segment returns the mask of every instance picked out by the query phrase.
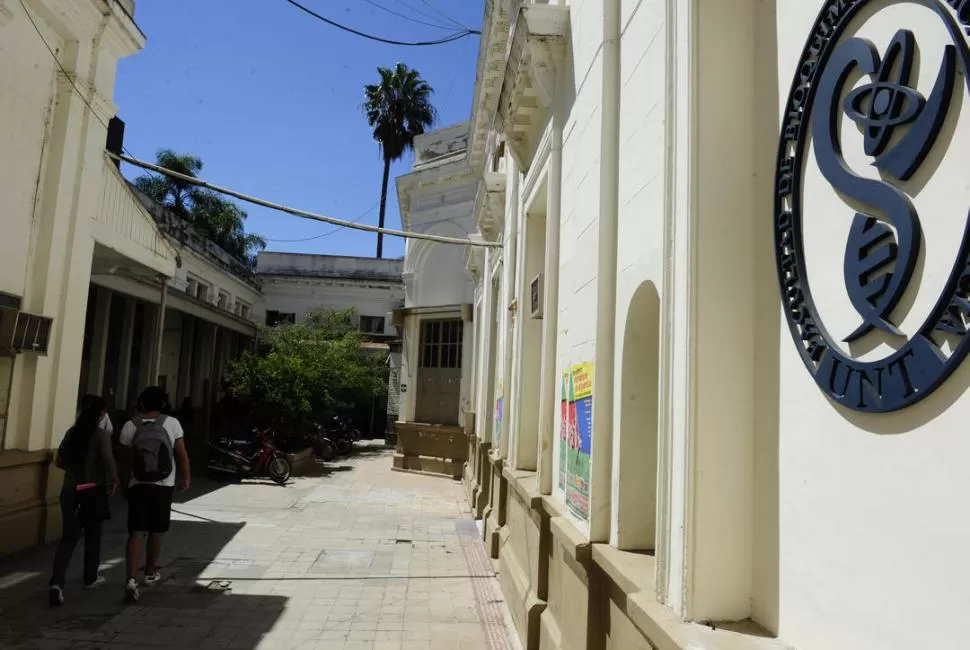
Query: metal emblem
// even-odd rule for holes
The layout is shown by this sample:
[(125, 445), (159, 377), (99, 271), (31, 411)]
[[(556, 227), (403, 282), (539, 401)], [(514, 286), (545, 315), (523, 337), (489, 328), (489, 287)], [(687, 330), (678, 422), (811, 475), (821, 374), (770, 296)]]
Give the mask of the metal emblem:
[[(952, 40), (938, 62), (919, 57), (916, 39), (910, 30), (901, 27), (882, 51), (871, 41), (846, 33), (864, 7), (876, 13), (880, 5), (901, 4), (887, 0), (826, 0), (802, 53), (783, 116), (776, 172), (774, 225), (777, 268), (786, 318), (799, 353), (819, 387), (838, 404), (857, 411), (886, 412), (906, 407), (927, 396), (949, 376), (970, 350), (966, 324), (970, 324), (970, 219), (964, 223), (960, 251), (937, 303), (918, 331), (908, 338), (894, 321), (894, 313), (913, 278), (923, 243), (920, 215), (902, 185), (913, 177), (936, 146), (944, 146), (939, 135), (954, 105), (953, 96), (961, 77), (959, 92), (970, 91), (970, 52), (964, 32), (970, 33), (970, 4), (964, 0), (908, 0), (909, 4), (930, 8), (939, 16)], [(876, 332), (897, 341), (894, 353), (875, 361), (862, 361), (845, 354), (821, 323), (807, 278), (803, 245), (803, 221), (812, 217), (803, 210), (802, 183), (809, 142), (821, 175), (854, 211), (845, 246), (843, 276), (847, 295), (858, 316), (858, 326), (841, 340), (848, 345)], [(864, 153), (879, 172), (879, 179), (858, 175), (843, 158), (841, 120), (853, 121), (862, 134)], [(936, 66), (935, 84), (923, 94), (914, 85), (914, 66)], [(938, 341), (950, 336), (949, 355)], [(864, 83), (851, 87), (861, 75)]]

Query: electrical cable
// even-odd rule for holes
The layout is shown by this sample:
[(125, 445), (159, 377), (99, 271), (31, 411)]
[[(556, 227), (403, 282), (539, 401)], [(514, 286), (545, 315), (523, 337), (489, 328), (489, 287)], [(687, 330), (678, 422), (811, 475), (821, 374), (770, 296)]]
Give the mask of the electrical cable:
[(409, 21), (419, 24), (439, 29), (445, 30), (454, 31), (452, 27), (424, 21), (412, 17), (407, 15), (385, 7), (374, 0), (363, 0), (367, 3), (381, 10)]
[(209, 183), (201, 179), (172, 171), (157, 165), (143, 161), (127, 155), (121, 155), (111, 152), (105, 152), (108, 157), (182, 181), (189, 184), (205, 188), (243, 201), (303, 218), (363, 231), (410, 239), (431, 241), (440, 243), (487, 248), (499, 248), (503, 246), (502, 242), (469, 239), (398, 230), (358, 223), (326, 216), (272, 202), (227, 188)]
[[(297, 243), (311, 241), (326, 237), (345, 229), (345, 226), (337, 226), (332, 229), (318, 235), (305, 238), (293, 239), (278, 239), (263, 237), (264, 241), (278, 243)], [(380, 205), (380, 201), (378, 201), (366, 211), (351, 221), (350, 223), (359, 223), (365, 217), (370, 214)]]
[(393, 0), (400, 6), (410, 12), (429, 20), (434, 21), (439, 20), (436, 16), (425, 10), (413, 6), (402, 0)]
[(444, 18), (448, 21), (462, 29), (468, 29), (467, 27), (455, 19), (446, 14), (433, 5), (429, 0), (420, 0), (420, 2), (429, 8), (435, 13)]
[(327, 18), (295, 0), (283, 0), (311, 16), (331, 26), (366, 39), (391, 45), (408, 46), (430, 46), (446, 44), (473, 35), (481, 35), (479, 30), (470, 30), (458, 31), (451, 35), (440, 39), (428, 41), (402, 41), (375, 36), (352, 28)]

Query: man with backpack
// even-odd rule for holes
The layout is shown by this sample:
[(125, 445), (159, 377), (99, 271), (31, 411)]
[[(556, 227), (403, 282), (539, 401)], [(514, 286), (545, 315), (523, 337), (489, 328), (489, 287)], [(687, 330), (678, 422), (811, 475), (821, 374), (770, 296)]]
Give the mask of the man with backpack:
[(128, 522), (129, 536), (127, 550), (128, 577), (125, 588), (125, 597), (128, 602), (136, 602), (139, 597), (139, 587), (136, 575), (142, 552), (142, 539), (147, 535), (147, 552), (144, 586), (153, 586), (161, 580), (157, 565), (161, 550), (162, 536), (169, 530), (176, 475), (176, 461), (181, 475), (180, 489), (187, 490), (190, 484), (190, 467), (182, 427), (177, 419), (162, 413), (165, 403), (165, 392), (159, 387), (153, 386), (144, 390), (138, 400), (139, 415), (124, 425), (120, 435), (120, 444), (130, 449), (131, 471), (128, 493)]

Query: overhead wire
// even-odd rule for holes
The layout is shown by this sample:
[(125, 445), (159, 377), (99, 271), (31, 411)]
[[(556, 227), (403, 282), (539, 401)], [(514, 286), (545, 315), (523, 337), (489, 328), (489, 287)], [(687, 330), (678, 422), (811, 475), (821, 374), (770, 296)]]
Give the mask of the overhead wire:
[[(339, 227), (331, 231), (303, 240), (307, 241), (327, 236), (343, 228), (347, 228), (389, 235), (409, 239), (417, 239), (449, 244), (485, 247), (500, 247), (500, 243), (474, 240), (405, 231), (358, 223), (361, 219), (374, 210), (375, 206), (354, 220), (349, 221), (321, 215), (275, 203), (226, 188), (140, 160), (131, 155), (127, 149), (123, 148), (123, 156), (106, 150), (107, 157), (145, 169), (257, 205), (290, 214), (299, 217), (331, 224)], [(61, 72), (70, 83), (72, 89), (79, 97), (95, 119), (107, 130), (108, 126), (77, 86), (74, 76), (62, 64), (22, 0), (18, 0), (28, 20)], [(439, 42), (449, 42), (478, 32), (469, 29), (468, 33), (457, 35)], [(328, 23), (332, 22), (303, 7), (293, 0), (286, 0)], [(363, 37), (374, 38), (360, 33)], [(287, 240), (267, 240), (282, 242)]]
[(179, 180), (186, 183), (208, 189), (243, 201), (303, 218), (363, 231), (410, 239), (431, 241), (440, 243), (489, 248), (497, 248), (502, 246), (502, 242), (495, 242), (399, 230), (358, 223), (314, 213), (273, 202), (210, 183), (201, 179), (176, 172), (154, 164), (126, 155), (121, 155), (111, 152), (105, 152), (108, 157)]
[(381, 37), (366, 33), (337, 22), (324, 16), (295, 0), (284, 0), (284, 1), (316, 19), (336, 28), (363, 38), (386, 44), (404, 46), (429, 46), (440, 45), (456, 41), (469, 36), (482, 34), (479, 30), (462, 29), (449, 36), (434, 40), (424, 41), (403, 41)]
[(468, 29), (465, 25), (441, 11), (428, 0), (419, 0), (421, 2), (435, 13), (442, 17), (453, 24), (463, 29)]
[(444, 30), (454, 31), (454, 27), (423, 21), (388, 8), (380, 4), (374, 0), (363, 0), (367, 3), (383, 11), (414, 23), (431, 27)]
[(437, 21), (438, 17), (418, 7), (415, 7), (403, 0), (393, 0), (399, 5), (406, 10), (429, 20)]
[[(268, 242), (281, 243), (297, 243), (311, 241), (327, 237), (345, 229), (345, 226), (335, 226), (334, 228), (323, 233), (317, 235), (304, 238), (290, 239), (281, 239), (269, 238), (264, 236), (263, 239)], [(359, 223), (365, 217), (372, 213), (380, 204), (379, 200), (366, 211), (354, 219), (349, 223)]]

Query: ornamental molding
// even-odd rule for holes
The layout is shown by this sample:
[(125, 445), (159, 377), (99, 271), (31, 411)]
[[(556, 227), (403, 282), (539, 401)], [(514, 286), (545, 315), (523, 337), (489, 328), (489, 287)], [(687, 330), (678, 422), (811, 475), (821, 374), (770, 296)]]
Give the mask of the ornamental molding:
[(565, 53), (570, 24), (569, 7), (562, 5), (528, 5), (519, 8), (513, 29), (496, 119), (496, 129), (505, 133), (510, 153), (521, 170), (528, 170), (530, 166), (530, 154), (534, 146), (538, 131), (547, 120), (550, 107), (555, 98), (557, 75)]

